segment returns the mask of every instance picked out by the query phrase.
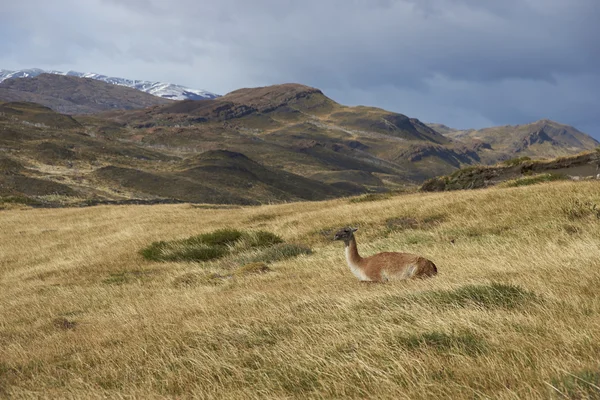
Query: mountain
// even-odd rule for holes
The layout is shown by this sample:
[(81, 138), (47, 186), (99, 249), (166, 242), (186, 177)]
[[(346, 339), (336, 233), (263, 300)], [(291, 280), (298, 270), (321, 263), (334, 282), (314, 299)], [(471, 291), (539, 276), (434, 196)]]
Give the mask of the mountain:
[[(378, 177), (389, 187), (404, 183), (415, 182), (454, 170), (461, 165), (477, 162), (477, 154), (436, 132), (416, 119), (372, 107), (349, 107), (341, 105), (327, 97), (318, 89), (296, 84), (283, 84), (268, 87), (238, 90), (213, 100), (179, 102), (146, 110), (118, 111), (103, 114), (102, 118), (111, 119), (120, 124), (134, 128), (124, 134), (147, 145), (178, 149), (223, 149), (242, 153), (261, 163), (308, 177), (323, 176), (322, 172), (355, 171), (358, 177), (362, 171)], [(344, 180), (337, 183), (344, 185), (353, 182)]]
[(218, 95), (205, 90), (193, 89), (178, 85), (169, 83), (127, 79), (114, 77), (93, 73), (83, 73), (75, 71), (64, 72), (51, 70), (47, 71), (35, 68), (33, 69), (25, 69), (16, 71), (0, 70), (0, 82), (7, 79), (14, 78), (35, 77), (45, 73), (62, 75), (93, 79), (116, 85), (130, 87), (155, 96), (173, 100), (193, 100), (210, 99), (218, 97)]
[(58, 112), (68, 114), (87, 114), (116, 109), (134, 109), (170, 103), (172, 101), (161, 98), (127, 87), (114, 85), (93, 79), (51, 74), (42, 74), (32, 78), (22, 79), (7, 79), (0, 83), (0, 101), (23, 102), (32, 102), (47, 106)]
[(588, 135), (571, 126), (545, 119), (531, 123), (511, 126), (510, 125), (486, 128), (478, 130), (456, 130), (441, 124), (428, 124), (428, 126), (450, 139), (462, 143), (469, 148), (476, 148), (479, 155), (484, 163), (490, 164), (518, 156), (524, 156), (542, 158), (556, 157), (576, 154), (583, 151), (596, 149), (600, 143)]
[[(578, 134), (553, 128), (549, 122), (542, 124), (528, 136), (520, 137), (521, 150), (490, 139), (486, 142), (459, 135), (449, 128), (443, 135), (420, 121), (402, 114), (367, 106), (348, 107), (333, 101), (319, 89), (297, 84), (283, 84), (265, 87), (240, 89), (215, 99), (174, 101), (151, 97), (164, 103), (141, 109), (115, 109), (95, 114), (68, 116), (31, 103), (0, 103), (0, 147), (4, 150), (0, 158), (0, 196), (24, 196), (31, 201), (54, 204), (117, 201), (182, 201), (207, 203), (245, 204), (322, 199), (366, 193), (412, 188), (426, 180), (499, 157), (513, 158), (524, 154), (526, 149), (565, 154), (596, 143), (582, 133)], [(67, 90), (61, 83), (56, 89), (66, 102), (77, 94), (79, 85), (97, 84), (148, 95), (134, 90), (84, 78), (53, 75), (41, 75), (35, 78), (2, 82), (31, 82), (62, 79), (80, 83)], [(572, 136), (580, 140), (565, 147)]]

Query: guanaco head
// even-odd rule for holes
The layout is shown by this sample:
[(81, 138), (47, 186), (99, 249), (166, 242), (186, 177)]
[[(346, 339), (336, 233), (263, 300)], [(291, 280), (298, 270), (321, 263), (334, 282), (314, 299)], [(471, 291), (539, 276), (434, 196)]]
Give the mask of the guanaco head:
[(347, 243), (352, 237), (354, 232), (358, 230), (358, 228), (345, 227), (338, 231), (334, 236), (334, 240), (343, 240)]

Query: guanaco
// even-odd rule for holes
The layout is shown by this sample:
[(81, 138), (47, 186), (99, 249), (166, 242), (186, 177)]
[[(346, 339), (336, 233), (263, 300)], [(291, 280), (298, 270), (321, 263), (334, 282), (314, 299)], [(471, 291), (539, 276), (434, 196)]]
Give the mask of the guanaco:
[(345, 253), (347, 262), (351, 271), (360, 281), (383, 282), (394, 280), (429, 277), (437, 274), (437, 267), (433, 262), (423, 257), (414, 254), (394, 252), (383, 252), (364, 258), (359, 255), (356, 242), (354, 235), (358, 228), (345, 227), (338, 231), (334, 236), (334, 240), (343, 240), (345, 244)]

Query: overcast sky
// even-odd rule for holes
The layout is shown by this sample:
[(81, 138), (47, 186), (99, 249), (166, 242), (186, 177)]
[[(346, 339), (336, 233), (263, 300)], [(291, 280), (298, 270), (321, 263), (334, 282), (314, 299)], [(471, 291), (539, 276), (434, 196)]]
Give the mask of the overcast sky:
[(429, 122), (440, 122), (455, 128), (478, 128), (486, 126), (524, 123), (546, 118), (569, 124), (600, 139), (600, 0), (52, 0), (3, 1), (0, 14), (0, 69), (38, 68), (90, 72), (135, 79), (159, 80), (224, 94), (237, 88), (296, 82), (320, 88), (326, 95), (343, 104), (378, 106)]

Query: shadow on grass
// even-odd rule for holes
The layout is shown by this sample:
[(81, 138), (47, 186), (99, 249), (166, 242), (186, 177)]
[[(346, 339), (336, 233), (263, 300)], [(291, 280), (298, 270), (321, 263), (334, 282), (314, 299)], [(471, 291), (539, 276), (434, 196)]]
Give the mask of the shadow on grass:
[(552, 394), (557, 398), (580, 399), (600, 399), (600, 370), (596, 369), (586, 369), (572, 373), (567, 373), (560, 377), (552, 379), (551, 384), (553, 390)]
[(487, 345), (483, 339), (467, 331), (459, 333), (447, 333), (435, 331), (400, 337), (397, 337), (394, 342), (410, 350), (433, 350), (437, 352), (447, 352), (451, 351), (464, 354), (471, 356), (476, 356), (487, 352)]

